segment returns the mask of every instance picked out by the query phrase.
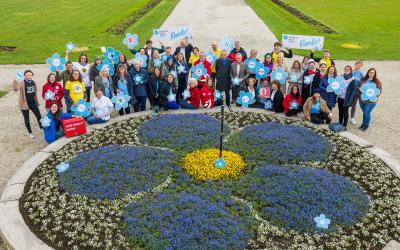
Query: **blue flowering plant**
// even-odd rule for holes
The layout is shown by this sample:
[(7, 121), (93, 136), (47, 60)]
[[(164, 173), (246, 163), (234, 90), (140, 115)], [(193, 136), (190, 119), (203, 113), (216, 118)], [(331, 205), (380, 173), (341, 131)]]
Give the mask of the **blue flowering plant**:
[(122, 92), (119, 92), (117, 95), (113, 96), (111, 100), (115, 105), (115, 109), (117, 110), (121, 110), (123, 108), (127, 108), (129, 106), (130, 96)]
[(123, 44), (124, 44), (130, 49), (132, 49), (139, 44), (138, 35), (136, 34), (126, 33), (125, 38), (123, 40)]
[(139, 54), (141, 53), (136, 53), (135, 56), (136, 57), (132, 59), (132, 65), (135, 61), (139, 61), (142, 68), (148, 67), (147, 66), (147, 56), (145, 55)]
[(380, 95), (381, 91), (376, 85), (375, 83), (371, 81), (367, 81), (366, 83), (362, 84), (361, 89), (361, 99), (362, 101), (366, 101), (377, 102), (377, 97)]
[(207, 70), (202, 63), (197, 64), (199, 65), (193, 66), (191, 70), (193, 75), (198, 78), (199, 78), (207, 74)]
[(60, 56), (58, 53), (54, 53), (50, 59), (49, 57), (46, 61), (47, 64), (50, 65), (50, 70), (51, 72), (60, 71), (64, 70), (65, 68), (66, 59), (61, 57)]
[(278, 68), (278, 69), (272, 72), (271, 75), (271, 79), (274, 80), (278, 80), (281, 85), (285, 84), (286, 80), (288, 77), (288, 73), (283, 70), (282, 68)]
[(236, 101), (238, 104), (242, 105), (243, 108), (248, 108), (249, 104), (252, 104), (254, 102), (254, 98), (252, 94), (250, 92), (240, 91), (239, 94), (239, 96)]
[(90, 115), (91, 104), (89, 102), (85, 102), (83, 99), (79, 99), (76, 104), (76, 105), (71, 106), (71, 111), (73, 111), (75, 115), (80, 116), (86, 117)]
[(121, 54), (120, 51), (114, 50), (114, 48), (110, 47), (108, 47), (106, 51), (107, 52), (103, 52), (105, 53), (103, 54), (105, 58), (109, 60), (110, 62), (114, 64), (118, 63), (120, 54)]
[(327, 92), (333, 92), (337, 95), (341, 95), (343, 92), (346, 86), (346, 84), (345, 80), (343, 76), (337, 76), (336, 78), (332, 77), (329, 77), (328, 81)]

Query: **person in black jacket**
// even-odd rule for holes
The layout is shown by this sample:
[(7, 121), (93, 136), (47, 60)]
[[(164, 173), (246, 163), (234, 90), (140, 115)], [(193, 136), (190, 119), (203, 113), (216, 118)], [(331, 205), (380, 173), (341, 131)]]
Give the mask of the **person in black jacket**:
[(154, 73), (155, 74), (150, 75), (148, 85), (149, 83), (149, 92), (147, 97), (148, 97), (151, 106), (151, 110), (153, 110), (155, 106), (158, 106), (159, 104), (159, 98), (160, 88), (163, 82), (162, 79), (161, 72), (160, 68), (155, 68)]
[[(175, 84), (175, 78), (173, 74), (169, 74), (167, 77), (167, 81), (162, 83), (160, 90), (159, 103), (161, 107), (163, 107), (166, 112), (169, 109), (179, 109), (179, 106), (176, 101), (177, 87)], [(175, 98), (173, 98), (174, 96), (175, 94)]]
[(276, 113), (280, 113), (284, 111), (283, 104), (284, 97), (282, 92), (280, 88), (280, 84), (279, 81), (275, 80), (273, 80), (271, 84), (272, 84), (271, 99), (273, 105), (272, 106), (272, 111), (274, 111)]
[(234, 63), (236, 60), (236, 56), (239, 52), (242, 56), (242, 59), (240, 59), (244, 62), (247, 58), (247, 54), (245, 50), (241, 47), (241, 45), (240, 41), (235, 41), (235, 48), (232, 49), (229, 54), (228, 56)]
[(339, 123), (346, 127), (348, 122), (349, 116), (349, 110), (350, 106), (354, 103), (354, 99), (356, 98), (357, 94), (356, 88), (358, 84), (358, 80), (353, 76), (352, 72), (352, 68), (350, 65), (346, 65), (344, 69), (343, 79), (344, 77), (346, 84), (346, 86), (343, 90), (342, 94), (338, 96), (339, 119)]
[(152, 58), (154, 50), (157, 50), (160, 54), (164, 52), (164, 46), (162, 42), (160, 42), (161, 46), (161, 48), (156, 48), (152, 46), (153, 44), (154, 43), (150, 40), (147, 40), (146, 43), (144, 50), (145, 50), (145, 54), (147, 57), (147, 65)]
[(228, 106), (229, 110), (231, 110), (230, 105), (230, 91), (232, 83), (231, 82), (230, 72), (231, 70), (231, 65), (233, 62), (229, 57), (228, 59), (228, 54), (226, 50), (223, 50), (221, 54), (221, 58), (217, 59), (216, 64), (215, 62), (216, 70), (216, 89), (220, 91), (225, 93), (225, 100), (226, 106)]
[(125, 95), (129, 95), (131, 97), (130, 102), (130, 103), (127, 108), (121, 109), (120, 109), (118, 114), (123, 115), (125, 110), (125, 114), (130, 114), (131, 109), (130, 108), (130, 104), (135, 104), (134, 87), (132, 80), (132, 79), (127, 70), (126, 65), (120, 64), (117, 69), (117, 72), (114, 74), (113, 79), (113, 83), (114, 93), (117, 94), (122, 91)]
[(321, 78), (320, 72), (315, 66), (315, 61), (311, 60), (309, 60), (308, 67), (309, 68), (304, 71), (302, 82), (303, 81), (302, 89), (301, 91), (302, 101), (301, 105), (303, 106), (307, 99), (313, 95), (315, 89), (319, 87), (319, 83)]
[(180, 51), (184, 56), (185, 61), (188, 62), (190, 58), (191, 54), (193, 50), (193, 45), (188, 42), (188, 38), (186, 36), (186, 38), (181, 40), (180, 42), (180, 46), (176, 48), (175, 52), (174, 53), (175, 58), (177, 56)]

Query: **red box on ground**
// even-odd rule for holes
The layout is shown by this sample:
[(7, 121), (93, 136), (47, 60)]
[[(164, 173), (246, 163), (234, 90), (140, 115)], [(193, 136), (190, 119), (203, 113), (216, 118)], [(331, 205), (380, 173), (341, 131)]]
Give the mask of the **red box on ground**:
[(76, 117), (69, 119), (64, 119), (61, 121), (63, 129), (66, 138), (67, 137), (68, 138), (81, 135), (86, 134), (86, 126), (85, 121), (83, 117)]

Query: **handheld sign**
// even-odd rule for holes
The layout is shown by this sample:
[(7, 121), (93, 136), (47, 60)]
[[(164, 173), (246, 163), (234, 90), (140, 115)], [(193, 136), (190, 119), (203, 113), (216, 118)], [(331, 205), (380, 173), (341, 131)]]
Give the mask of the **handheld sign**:
[(90, 115), (91, 104), (89, 102), (85, 102), (83, 99), (79, 99), (77, 102), (77, 105), (73, 105), (71, 108), (71, 112), (72, 111), (76, 114), (74, 115), (86, 117)]
[(115, 96), (113, 96), (111, 100), (115, 105), (115, 109), (117, 110), (121, 110), (123, 108), (127, 108), (129, 104), (130, 96), (123, 93), (124, 92), (120, 92)]
[(226, 37), (222, 39), (219, 42), (218, 47), (222, 49), (223, 50), (227, 51), (229, 53), (234, 47), (235, 43), (234, 39), (229, 37)]
[(342, 77), (344, 76), (339, 76), (335, 78), (331, 77), (328, 80), (328, 84), (329, 84), (327, 88), (327, 92), (333, 92), (337, 95), (341, 95), (343, 91), (346, 86), (346, 83), (344, 78)]
[(236, 102), (239, 104), (241, 104), (243, 108), (248, 108), (248, 105), (252, 103), (253, 103), (254, 99), (252, 94), (250, 92), (240, 91), (239, 93), (239, 97), (238, 97)]
[(138, 35), (136, 34), (132, 35), (131, 33), (126, 33), (126, 35), (124, 39), (123, 40), (123, 44), (124, 44), (130, 49), (132, 49), (139, 44), (138, 37)]
[(73, 51), (75, 47), (75, 44), (71, 43), (73, 42), (68, 42), (70, 43), (66, 44), (66, 47), (68, 51)]
[(66, 60), (65, 58), (61, 58), (59, 54), (58, 53), (54, 53), (50, 59), (49, 57), (46, 61), (47, 64), (50, 65), (50, 70), (51, 72), (55, 72), (56, 70), (60, 70), (60, 71), (64, 70), (65, 66)]
[(24, 73), (21, 71), (16, 71), (16, 80), (20, 81), (24, 80)]
[(322, 50), (323, 48), (324, 41), (324, 37), (318, 36), (309, 36), (297, 35), (283, 34), (282, 37), (282, 46), (288, 48), (306, 49), (309, 50)]

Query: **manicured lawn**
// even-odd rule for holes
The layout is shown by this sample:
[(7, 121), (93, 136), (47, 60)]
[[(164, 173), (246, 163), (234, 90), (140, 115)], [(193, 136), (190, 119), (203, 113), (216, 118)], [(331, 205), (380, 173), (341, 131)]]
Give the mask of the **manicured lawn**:
[[(60, 0), (56, 1), (48, 0), (29, 1), (25, 0), (17, 0), (13, 1), (3, 1), (0, 11), (0, 46), (13, 46), (17, 47), (15, 52), (0, 52), (0, 64), (7, 64), (44, 63), (46, 59), (56, 52), (63, 55), (66, 49), (65, 44), (71, 41), (78, 47), (86, 47), (90, 49), (84, 52), (89, 55), (89, 61), (93, 62), (94, 57), (101, 54), (100, 46), (109, 46), (118, 49), (123, 53), (129, 54), (130, 52), (122, 42), (125, 35), (117, 35), (106, 32), (107, 29), (141, 8), (147, 4), (150, 0), (116, 0), (111, 2), (104, 0), (92, 1), (88, 0), (74, 1)], [(135, 24), (128, 28), (127, 32), (138, 34), (140, 45), (151, 36), (153, 29), (159, 27), (174, 8), (178, 0), (164, 0)], [(76, 60), (80, 52), (72, 53), (71, 59)]]
[(2, 97), (8, 93), (9, 92), (3, 91), (0, 90), (0, 97)]
[[(400, 1), (384, 0), (379, 1), (367, 0), (355, 0), (351, 1), (343, 0), (328, 1), (312, 0), (305, 1), (301, 0), (284, 0), (284, 2), (333, 29), (339, 34), (323, 34), (319, 33), (311, 26), (303, 22), (299, 19), (269, 0), (245, 0), (280, 40), (283, 33), (310, 35), (318, 35), (326, 37), (324, 47), (332, 49), (332, 58), (356, 60), (359, 59), (374, 59), (378, 60), (389, 59), (400, 59), (400, 43), (396, 42), (400, 37), (400, 29), (397, 27), (400, 22), (400, 16), (396, 13), (400, 6)], [(362, 48), (355, 49), (343, 48), (342, 44), (353, 44), (360, 45)], [(309, 53), (309, 51), (299, 50), (295, 50), (296, 54), (304, 55)]]

